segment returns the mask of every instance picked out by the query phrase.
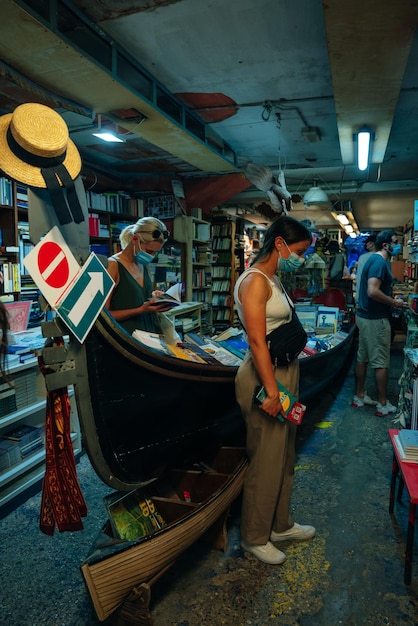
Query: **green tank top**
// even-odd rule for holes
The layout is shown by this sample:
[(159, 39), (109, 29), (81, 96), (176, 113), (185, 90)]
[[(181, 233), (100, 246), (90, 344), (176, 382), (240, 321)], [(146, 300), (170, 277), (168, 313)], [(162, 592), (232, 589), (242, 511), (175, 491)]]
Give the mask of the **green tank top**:
[[(110, 308), (116, 310), (121, 310), (139, 307), (152, 296), (153, 287), (148, 271), (144, 266), (144, 287), (141, 287), (124, 266), (120, 263), (116, 257), (111, 257), (118, 262), (119, 274), (119, 283), (114, 290), (110, 304)], [(130, 335), (136, 328), (150, 332), (159, 332), (159, 327), (156, 314), (150, 313), (135, 316), (119, 323)]]

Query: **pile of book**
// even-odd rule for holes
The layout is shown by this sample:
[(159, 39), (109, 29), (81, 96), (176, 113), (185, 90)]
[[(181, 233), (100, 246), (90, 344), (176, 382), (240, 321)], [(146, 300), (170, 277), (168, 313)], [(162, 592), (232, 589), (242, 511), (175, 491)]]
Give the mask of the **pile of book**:
[(418, 463), (418, 430), (408, 429), (401, 429), (398, 434), (394, 436), (395, 443), (397, 446), (402, 461), (407, 462), (414, 463)]
[(20, 425), (19, 427), (2, 436), (0, 440), (0, 470), (8, 468), (24, 459), (33, 453), (43, 448), (44, 446), (43, 428), (27, 425)]
[(0, 471), (6, 470), (10, 467), (21, 461), (21, 457), (19, 445), (15, 442), (9, 441), (1, 437), (0, 442)]

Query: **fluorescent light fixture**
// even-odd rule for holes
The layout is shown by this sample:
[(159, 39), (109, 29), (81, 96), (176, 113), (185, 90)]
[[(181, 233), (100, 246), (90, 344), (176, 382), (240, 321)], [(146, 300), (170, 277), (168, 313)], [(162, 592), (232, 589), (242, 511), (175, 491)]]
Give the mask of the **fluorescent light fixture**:
[(346, 225), (350, 223), (349, 222), (348, 217), (344, 214), (337, 214), (337, 219), (342, 225)]
[(349, 234), (350, 237), (354, 239), (357, 236), (355, 232), (353, 232)]
[(102, 116), (100, 113), (97, 115), (98, 119), (98, 123), (97, 132), (92, 134), (103, 141), (108, 142), (121, 143), (125, 141), (114, 132), (102, 128)]
[(304, 205), (306, 206), (329, 205), (329, 199), (326, 193), (319, 187), (315, 184), (308, 190), (304, 196), (303, 201)]
[(362, 171), (366, 170), (369, 164), (370, 145), (371, 139), (371, 133), (368, 129), (363, 129), (358, 132), (357, 137), (357, 150), (358, 148), (357, 156), (358, 170)]
[(94, 136), (106, 142), (124, 142), (123, 139), (122, 139), (111, 132), (102, 131), (97, 133), (93, 133)]
[(350, 233), (354, 232), (354, 229), (352, 225), (351, 224), (347, 224), (344, 228), (345, 228), (346, 233)]

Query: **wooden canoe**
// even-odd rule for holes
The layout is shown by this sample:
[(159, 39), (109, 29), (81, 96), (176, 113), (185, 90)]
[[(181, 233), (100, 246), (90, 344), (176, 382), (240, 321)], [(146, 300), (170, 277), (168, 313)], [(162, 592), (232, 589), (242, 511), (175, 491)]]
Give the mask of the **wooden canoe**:
[[(213, 456), (207, 455), (202, 457), (201, 469), (178, 470), (172, 469), (162, 474), (156, 482), (148, 486), (147, 490), (167, 525), (149, 536), (133, 541), (114, 541), (107, 525), (98, 537), (92, 552), (80, 567), (93, 602), (98, 618), (103, 621), (122, 604), (132, 589), (163, 572), (190, 546), (207, 532), (228, 509), (230, 504), (239, 494), (242, 488), (245, 475), (246, 459), (245, 449), (233, 447), (220, 447)], [(184, 502), (184, 491), (190, 494), (191, 502)]]

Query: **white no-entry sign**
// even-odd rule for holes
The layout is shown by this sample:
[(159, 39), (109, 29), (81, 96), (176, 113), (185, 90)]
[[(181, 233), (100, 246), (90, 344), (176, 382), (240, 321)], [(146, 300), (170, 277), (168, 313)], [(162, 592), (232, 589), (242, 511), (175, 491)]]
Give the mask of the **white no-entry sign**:
[(54, 307), (72, 282), (80, 270), (80, 266), (66, 243), (57, 227), (53, 227), (49, 232), (28, 254), (24, 259), (24, 263), (33, 279), (36, 284), (50, 305)]
[(78, 340), (82, 343), (103, 307), (114, 285), (113, 280), (94, 253), (90, 255), (84, 265), (80, 267), (57, 227), (54, 227), (34, 248), (24, 259), (24, 263), (36, 284), (48, 302), (58, 313)]

